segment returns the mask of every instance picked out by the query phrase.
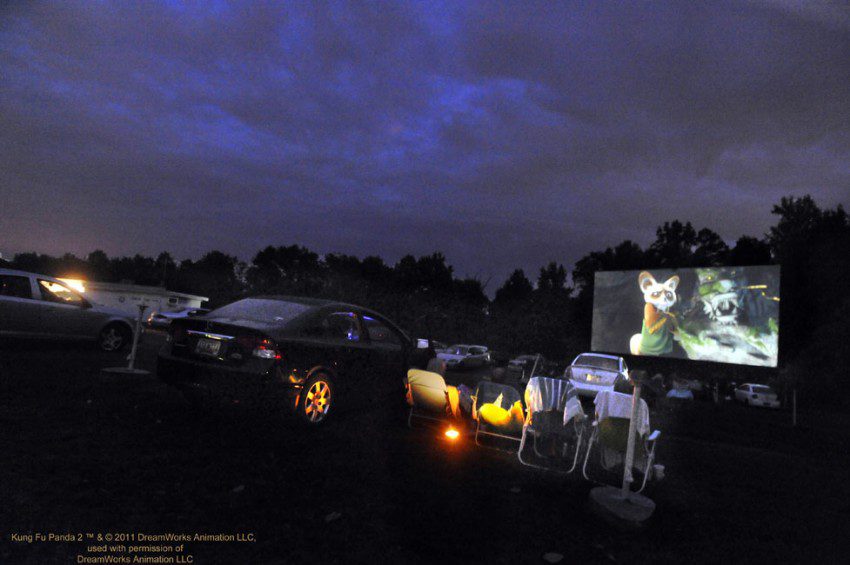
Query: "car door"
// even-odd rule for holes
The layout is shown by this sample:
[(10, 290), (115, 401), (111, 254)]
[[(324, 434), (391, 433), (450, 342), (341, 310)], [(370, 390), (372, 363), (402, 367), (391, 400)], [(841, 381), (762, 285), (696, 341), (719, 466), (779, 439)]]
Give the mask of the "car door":
[(359, 313), (348, 309), (329, 309), (321, 313), (320, 323), (324, 338), (325, 355), (328, 357), (338, 376), (336, 384), (342, 394), (343, 402), (350, 401), (358, 401), (367, 396), (368, 385), (363, 382), (371, 360), (371, 353), (368, 341), (365, 337)]
[(39, 326), (38, 322), (40, 313), (39, 302), (35, 297), (32, 278), (24, 275), (2, 274), (0, 278), (0, 334), (5, 335), (27, 336), (39, 334)]
[(41, 333), (48, 336), (74, 338), (95, 338), (98, 330), (101, 314), (92, 310), (87, 302), (82, 296), (60, 283), (47, 279), (36, 278), (36, 287), (41, 299), (39, 303), (40, 309), (39, 324)]
[(404, 377), (406, 373), (410, 346), (407, 339), (386, 320), (375, 314), (363, 314), (363, 320), (371, 351), (371, 365), (370, 370), (374, 375), (373, 384), (378, 394), (391, 394), (394, 390), (401, 390)]

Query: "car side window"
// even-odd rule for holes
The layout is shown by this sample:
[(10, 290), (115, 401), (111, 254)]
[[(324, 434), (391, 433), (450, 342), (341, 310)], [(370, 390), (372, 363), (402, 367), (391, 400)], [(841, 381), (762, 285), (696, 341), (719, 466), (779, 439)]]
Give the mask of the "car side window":
[(83, 298), (79, 295), (75, 293), (65, 286), (55, 282), (39, 279), (39, 289), (44, 300), (58, 303), (75, 305), (79, 306), (83, 304)]
[(398, 335), (390, 328), (385, 324), (380, 321), (369, 316), (364, 316), (363, 318), (370, 340), (375, 343), (388, 344), (399, 346), (401, 345), (401, 341)]
[(354, 342), (360, 341), (360, 326), (356, 314), (352, 312), (333, 312), (326, 316), (321, 323), (323, 332), (326, 337)]
[(30, 279), (27, 277), (11, 275), (0, 275), (0, 296), (5, 296), (28, 299), (32, 299), (32, 293)]

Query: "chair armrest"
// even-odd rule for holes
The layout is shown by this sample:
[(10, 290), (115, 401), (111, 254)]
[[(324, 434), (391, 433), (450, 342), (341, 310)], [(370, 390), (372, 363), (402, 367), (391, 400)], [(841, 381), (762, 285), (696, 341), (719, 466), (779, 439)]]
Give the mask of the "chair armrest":
[(649, 442), (653, 442), (657, 440), (660, 435), (661, 432), (658, 430), (654, 430), (647, 439), (646, 441)]

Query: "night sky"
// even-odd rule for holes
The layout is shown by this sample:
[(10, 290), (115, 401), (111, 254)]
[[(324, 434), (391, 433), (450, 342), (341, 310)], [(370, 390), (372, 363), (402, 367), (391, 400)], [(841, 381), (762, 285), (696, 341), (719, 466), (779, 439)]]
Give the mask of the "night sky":
[(516, 266), (533, 273), (550, 259), (570, 266), (585, 253), (630, 239), (647, 246), (660, 222), (677, 219), (715, 230), (730, 243), (742, 235), (761, 236), (774, 221), (769, 211), (781, 196), (811, 193), (822, 208), (850, 202), (850, 10), (778, 0), (770, 2), (590, 3), (471, 2), (385, 3), (217, 3), (3, 2), (0, 11), (0, 251), (7, 257), (22, 251), (86, 254), (99, 247), (111, 255), (169, 251), (180, 260), (216, 248), (248, 260), (264, 245), (302, 244), (320, 253), (378, 254), (393, 264), (401, 255), (443, 251), (458, 274), (494, 278), (490, 291)]

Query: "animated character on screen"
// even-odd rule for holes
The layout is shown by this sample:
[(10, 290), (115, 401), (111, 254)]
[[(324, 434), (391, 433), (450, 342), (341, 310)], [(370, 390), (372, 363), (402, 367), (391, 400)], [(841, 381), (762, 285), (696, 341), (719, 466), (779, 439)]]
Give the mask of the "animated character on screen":
[(643, 322), (640, 334), (633, 335), (630, 341), (630, 350), (633, 355), (669, 355), (674, 354), (673, 336), (678, 332), (678, 328), (675, 316), (668, 310), (677, 302), (676, 290), (680, 281), (679, 276), (674, 275), (662, 283), (657, 282), (650, 272), (642, 271), (638, 277), (638, 284), (644, 295), (645, 304)]

